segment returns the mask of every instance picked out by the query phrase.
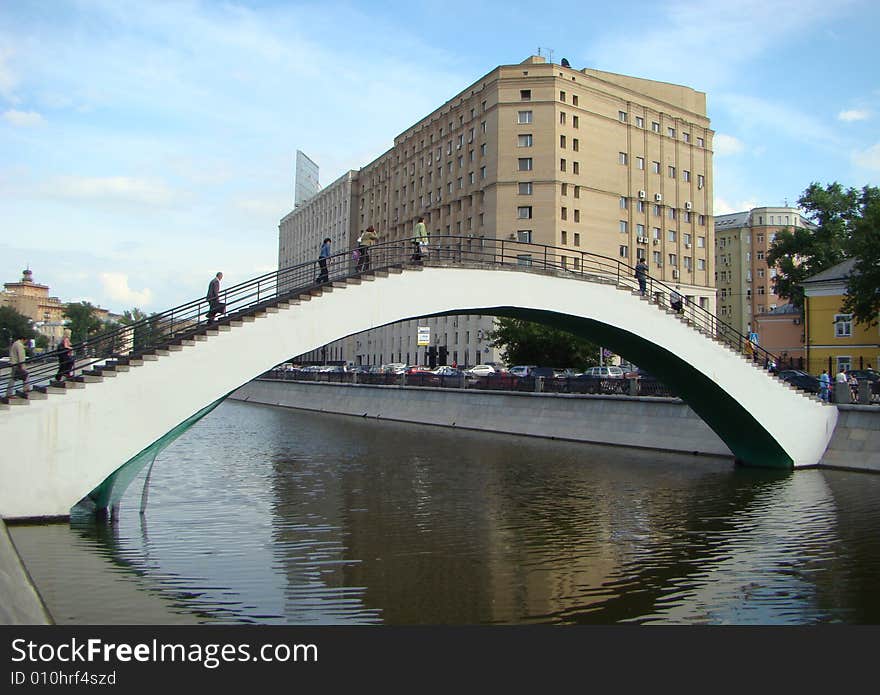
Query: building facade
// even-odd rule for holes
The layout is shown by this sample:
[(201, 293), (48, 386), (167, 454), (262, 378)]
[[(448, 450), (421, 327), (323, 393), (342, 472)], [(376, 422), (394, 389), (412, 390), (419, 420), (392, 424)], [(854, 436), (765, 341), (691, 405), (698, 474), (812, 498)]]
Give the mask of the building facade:
[(770, 247), (779, 231), (801, 227), (815, 228), (814, 224), (803, 217), (798, 208), (786, 207), (759, 207), (743, 212), (721, 215), (715, 218), (715, 247), (717, 300), (719, 317), (745, 335), (751, 332), (758, 332), (759, 343), (764, 347), (758, 328), (756, 317), (771, 312), (788, 303), (787, 299), (782, 299), (774, 293), (774, 281), (776, 269), (768, 265), (766, 259)]
[(842, 311), (848, 276), (853, 270), (855, 259), (849, 259), (805, 280), (802, 284), (805, 296), (806, 350), (807, 370), (813, 374), (819, 374), (825, 368), (833, 375), (841, 369), (880, 369), (880, 326), (854, 322), (852, 315)]
[(47, 337), (50, 349), (55, 347), (63, 337), (65, 304), (58, 298), (49, 295), (49, 286), (38, 283), (33, 280), (33, 272), (29, 269), (24, 269), (21, 280), (17, 282), (4, 283), (4, 291), (0, 296), (0, 305), (5, 305), (11, 307), (31, 320), (36, 331)]
[[(637, 258), (644, 258), (653, 277), (680, 288), (679, 292), (713, 313), (715, 309), (712, 196), (712, 137), (704, 93), (686, 87), (589, 69), (578, 70), (546, 62), (542, 56), (531, 56), (521, 64), (498, 66), (395, 138), (393, 147), (357, 173), (353, 230), (374, 226), (384, 242), (409, 238), (419, 217), (424, 217), (435, 247), (466, 247), (488, 238), (548, 245), (556, 264), (577, 271), (590, 262), (593, 255), (634, 267)], [(377, 361), (429, 362), (415, 343), (417, 326), (426, 324), (449, 362), (465, 365), (498, 360), (497, 351), (487, 344), (495, 320), (485, 317), (458, 317), (454, 327), (440, 319), (413, 321), (371, 332), (350, 361), (373, 364)], [(533, 250), (523, 246), (519, 261), (530, 263)]]

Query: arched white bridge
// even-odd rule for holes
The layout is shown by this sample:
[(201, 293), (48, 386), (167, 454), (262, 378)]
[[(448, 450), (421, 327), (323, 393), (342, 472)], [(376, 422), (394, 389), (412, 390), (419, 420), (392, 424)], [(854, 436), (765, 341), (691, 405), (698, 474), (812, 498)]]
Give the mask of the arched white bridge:
[(348, 335), (403, 320), (434, 315), (466, 313), (521, 317), (566, 329), (608, 347), (650, 371), (682, 397), (744, 464), (788, 468), (816, 465), (821, 458), (836, 426), (838, 410), (785, 385), (720, 341), (710, 339), (679, 316), (663, 310), (615, 281), (585, 281), (585, 277), (506, 265), (471, 266), (464, 264), (414, 266), (404, 264), (327, 284), (322, 288), (284, 294), (281, 281), (271, 297), (212, 329), (198, 323), (164, 348), (145, 350), (139, 357), (114, 361), (83, 378), (103, 383), (30, 400), (26, 408), (11, 406), (0, 414), (1, 451), (0, 515), (5, 518), (64, 517), (86, 495), (105, 510), (143, 466), (170, 441), (237, 388), (280, 363)]

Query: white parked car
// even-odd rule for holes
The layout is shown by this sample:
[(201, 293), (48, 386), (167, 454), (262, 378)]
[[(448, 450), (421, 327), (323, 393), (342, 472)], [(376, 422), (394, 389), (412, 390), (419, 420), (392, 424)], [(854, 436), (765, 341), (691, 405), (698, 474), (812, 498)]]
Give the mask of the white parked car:
[(584, 373), (584, 376), (590, 377), (607, 378), (624, 378), (624, 372), (620, 367), (614, 366), (596, 366), (588, 368)]
[(496, 369), (490, 365), (484, 365), (480, 364), (482, 365), (477, 365), (466, 371), (468, 374), (474, 376), (488, 376), (496, 374)]

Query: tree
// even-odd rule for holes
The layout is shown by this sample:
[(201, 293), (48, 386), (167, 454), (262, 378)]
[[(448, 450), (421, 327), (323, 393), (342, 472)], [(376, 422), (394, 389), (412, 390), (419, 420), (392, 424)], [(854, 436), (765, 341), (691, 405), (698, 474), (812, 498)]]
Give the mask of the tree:
[(804, 302), (802, 281), (844, 260), (849, 233), (849, 226), (858, 212), (859, 194), (855, 189), (845, 189), (836, 182), (823, 187), (813, 182), (798, 200), (798, 204), (806, 213), (806, 217), (815, 224), (816, 228), (798, 227), (779, 232), (770, 247), (767, 257), (768, 267), (776, 267), (777, 273), (774, 283), (774, 292), (802, 310)]
[(596, 364), (599, 348), (594, 344), (567, 332), (524, 320), (500, 317), (497, 329), (490, 334), (491, 346), (501, 348), (501, 357), (507, 364), (532, 364), (541, 366), (582, 368)]
[(153, 345), (155, 339), (159, 334), (155, 318), (157, 314), (148, 315), (137, 307), (132, 308), (134, 309), (124, 311), (119, 324), (126, 325), (139, 324), (133, 329), (132, 346), (135, 350)]
[(802, 310), (804, 304), (802, 281), (849, 258), (856, 259), (855, 267), (848, 280), (846, 296), (842, 310), (852, 314), (858, 323), (876, 324), (880, 303), (878, 292), (880, 285), (880, 239), (880, 188), (865, 185), (862, 189), (844, 188), (837, 182), (823, 186), (813, 182), (797, 202), (816, 226), (812, 228), (800, 227), (778, 233), (767, 255), (768, 265), (778, 267), (773, 290)]
[(36, 337), (36, 331), (32, 328), (32, 323), (30, 319), (13, 308), (8, 306), (2, 306), (0, 309), (0, 347), (5, 351), (17, 337), (23, 337), (29, 339)]
[(857, 261), (848, 280), (847, 292), (842, 309), (848, 313), (852, 313), (855, 321), (873, 326), (877, 324), (880, 311), (880, 189), (864, 187), (860, 204), (861, 216), (853, 222), (851, 235), (848, 242), (848, 254)]
[(96, 314), (96, 307), (85, 301), (75, 303), (71, 303), (67, 305), (64, 312), (64, 316), (69, 320), (68, 326), (72, 333), (72, 340), (74, 343), (81, 342), (98, 332), (103, 328), (103, 324)]

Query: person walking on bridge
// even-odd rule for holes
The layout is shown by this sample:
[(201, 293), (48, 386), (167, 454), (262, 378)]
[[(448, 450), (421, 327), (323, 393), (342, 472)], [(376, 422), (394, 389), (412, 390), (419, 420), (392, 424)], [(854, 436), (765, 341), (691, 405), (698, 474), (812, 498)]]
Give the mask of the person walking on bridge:
[(62, 381), (65, 377), (69, 379), (72, 378), (73, 374), (75, 360), (71, 340), (72, 330), (66, 327), (63, 331), (63, 337), (58, 352), (58, 371), (55, 377), (56, 381)]
[(358, 267), (358, 272), (364, 272), (370, 270), (371, 261), (370, 254), (372, 246), (378, 242), (379, 238), (375, 231), (374, 227), (370, 225), (359, 238), (359, 247), (360, 255)]
[(428, 232), (423, 217), (419, 217), (414, 229), (414, 235), (413, 239), (414, 249), (412, 260), (420, 263), (422, 259), (422, 254), (427, 252), (428, 240)]
[(643, 258), (639, 258), (635, 267), (635, 271), (634, 275), (638, 282), (641, 296), (645, 296), (646, 292), (646, 282), (648, 267)]
[(223, 272), (217, 272), (215, 277), (210, 281), (206, 298), (209, 303), (209, 310), (207, 314), (207, 319), (209, 324), (214, 322), (216, 315), (225, 313), (226, 305), (220, 301), (220, 282), (223, 277)]
[(319, 260), (320, 271), (317, 279), (317, 283), (325, 283), (329, 282), (329, 273), (327, 263), (331, 253), (330, 249), (331, 245), (331, 240), (329, 237), (324, 239), (319, 254)]
[(670, 305), (672, 309), (678, 313), (682, 313), (683, 309), (683, 299), (679, 292), (680, 285), (676, 285), (674, 291), (670, 295)]
[(14, 395), (14, 384), (16, 380), (21, 380), (23, 385), (23, 391), (26, 395), (29, 391), (29, 387), (27, 383), (28, 373), (23, 366), (26, 360), (26, 352), (24, 344), (25, 336), (18, 336), (9, 347), (10, 372), (8, 381), (6, 395), (8, 399)]

